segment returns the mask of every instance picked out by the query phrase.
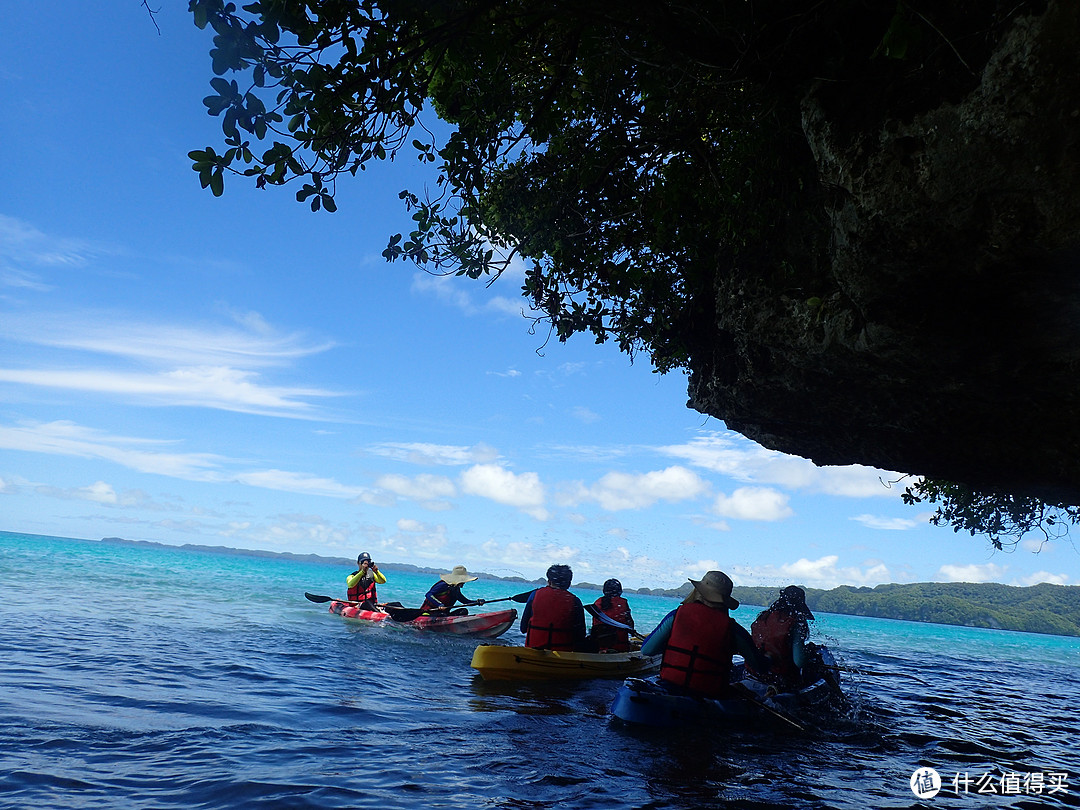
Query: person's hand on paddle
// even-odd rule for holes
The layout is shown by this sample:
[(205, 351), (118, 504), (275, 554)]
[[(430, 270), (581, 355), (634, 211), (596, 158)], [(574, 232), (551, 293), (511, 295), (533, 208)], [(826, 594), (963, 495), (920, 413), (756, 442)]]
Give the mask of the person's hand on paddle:
[(486, 600), (482, 599), (479, 599), (475, 601), (475, 605), (479, 606), (484, 605)]

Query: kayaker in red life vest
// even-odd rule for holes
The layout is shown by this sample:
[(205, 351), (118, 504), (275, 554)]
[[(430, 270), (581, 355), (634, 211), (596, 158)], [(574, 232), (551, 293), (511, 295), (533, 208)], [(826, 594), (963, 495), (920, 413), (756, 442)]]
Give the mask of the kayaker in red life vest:
[(558, 564), (547, 569), (547, 586), (534, 590), (528, 599), (522, 614), (520, 629), (526, 636), (525, 646), (533, 648), (568, 651), (581, 650), (589, 646), (587, 638), (583, 603), (569, 591), (573, 575), (570, 566)]
[(728, 614), (740, 604), (731, 595), (733, 585), (731, 579), (721, 571), (709, 571), (698, 581), (690, 579), (693, 589), (680, 606), (669, 613), (643, 643), (641, 652), (645, 655), (663, 655), (659, 677), (666, 684), (679, 690), (709, 697), (720, 697), (729, 692), (732, 655), (739, 654), (763, 669), (769, 664), (755, 647), (749, 633)]
[(477, 576), (469, 575), (465, 566), (458, 565), (448, 574), (441, 575), (439, 580), (426, 593), (422, 608), (440, 615), (446, 615), (456, 603), (472, 606), (484, 605), (485, 599), (470, 600), (461, 593), (461, 588), (465, 583), (477, 580)]
[(357, 557), (358, 570), (347, 576), (348, 600), (362, 603), (361, 607), (366, 610), (377, 610), (377, 599), (376, 584), (383, 584), (387, 581), (385, 577), (373, 561), (369, 553), (363, 552)]
[(749, 667), (756, 677), (785, 690), (801, 687), (804, 683), (803, 668), (810, 661), (805, 646), (810, 634), (808, 622), (815, 619), (805, 601), (805, 591), (799, 586), (791, 585), (782, 590), (779, 597), (765, 611), (761, 612), (751, 625), (751, 637), (758, 650), (769, 657), (770, 665), (765, 671)]
[[(603, 596), (594, 603), (595, 608), (608, 617), (634, 628), (634, 623), (629, 604), (622, 596), (622, 586), (620, 580), (612, 578), (603, 583)], [(594, 616), (589, 635), (599, 651), (608, 651), (625, 652), (630, 650), (629, 632), (604, 623)]]

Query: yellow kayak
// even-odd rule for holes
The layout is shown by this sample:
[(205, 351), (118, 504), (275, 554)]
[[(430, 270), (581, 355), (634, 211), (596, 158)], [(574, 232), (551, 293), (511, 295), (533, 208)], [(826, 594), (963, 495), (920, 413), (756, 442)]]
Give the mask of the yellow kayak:
[(633, 675), (659, 670), (661, 656), (643, 656), (640, 652), (598, 653), (569, 652), (535, 649), (520, 646), (480, 645), (474, 650), (471, 665), (486, 680), (558, 680), (601, 678), (622, 678)]

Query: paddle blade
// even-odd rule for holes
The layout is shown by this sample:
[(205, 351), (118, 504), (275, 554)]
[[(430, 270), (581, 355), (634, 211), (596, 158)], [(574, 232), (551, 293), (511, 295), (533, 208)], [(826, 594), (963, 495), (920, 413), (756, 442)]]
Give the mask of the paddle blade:
[(305, 592), (305, 597), (310, 601), (317, 603), (326, 603), (334, 600), (334, 598), (329, 596), (317, 595)]
[(395, 608), (383, 605), (383, 609), (393, 621), (400, 622), (407, 622), (415, 620), (426, 612), (424, 609)]
[(593, 605), (584, 605), (584, 609), (602, 623), (616, 628), (625, 630), (629, 632), (639, 639), (644, 639), (645, 637), (629, 625), (623, 623), (613, 619), (603, 613)]
[(527, 603), (529, 599), (532, 595), (534, 591), (527, 592), (508, 597), (508, 599), (518, 603)]

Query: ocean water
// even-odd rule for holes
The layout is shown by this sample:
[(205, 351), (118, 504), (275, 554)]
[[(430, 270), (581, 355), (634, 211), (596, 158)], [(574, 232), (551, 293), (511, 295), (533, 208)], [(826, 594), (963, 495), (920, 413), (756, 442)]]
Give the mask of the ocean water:
[[(662, 732), (623, 727), (608, 714), (617, 681), (500, 684), (483, 682), (468, 665), (477, 640), (346, 622), (303, 598), (304, 591), (341, 597), (348, 566), (0, 533), (0, 807), (7, 808), (469, 808), (629, 810), (635, 808), (1017, 808), (1080, 807), (1080, 639), (827, 615), (814, 622), (814, 640), (830, 644), (843, 665), (876, 673), (843, 678), (855, 706), (851, 715), (809, 735), (769, 726)], [(417, 605), (433, 577), (390, 572), (379, 596)], [(670, 598), (629, 596), (639, 628), (648, 629), (678, 603)], [(919, 768), (935, 768), (942, 786), (933, 798), (917, 798), (910, 777)], [(497, 598), (526, 590), (509, 582), (479, 581), (466, 586), (472, 597)], [(744, 605), (735, 616), (747, 626), (757, 611)], [(516, 627), (500, 640), (520, 644)], [(589, 602), (599, 594), (578, 591)]]

